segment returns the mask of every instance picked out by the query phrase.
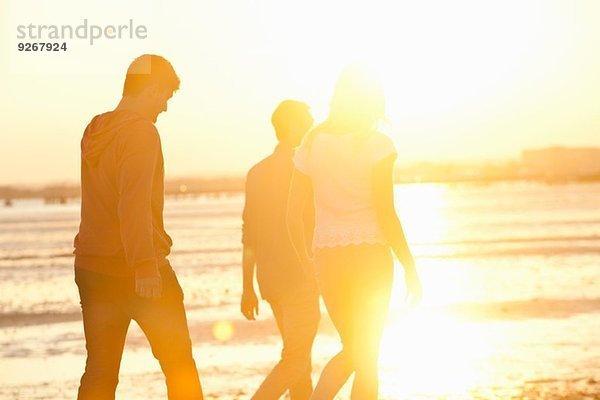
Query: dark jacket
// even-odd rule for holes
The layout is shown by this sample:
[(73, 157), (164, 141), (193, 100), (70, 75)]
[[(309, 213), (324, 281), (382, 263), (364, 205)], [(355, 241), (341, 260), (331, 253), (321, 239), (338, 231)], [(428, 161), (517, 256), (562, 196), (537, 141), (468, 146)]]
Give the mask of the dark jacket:
[[(246, 183), (246, 196), (243, 217), (243, 232), (242, 243), (255, 249), (257, 272), (257, 279), (262, 297), (268, 300), (277, 298), (305, 280), (303, 270), (289, 237), (286, 221), (287, 202), (291, 179), (294, 168), (292, 158), (294, 154), (293, 148), (279, 144), (276, 148), (274, 153), (255, 165), (248, 173)], [(311, 204), (307, 209), (304, 219), (308, 246), (312, 243), (314, 224), (314, 210)]]
[(74, 241), (75, 267), (115, 276), (130, 276), (138, 269), (138, 275), (145, 276), (153, 274), (159, 265), (166, 262), (172, 243), (171, 239), (165, 231), (163, 222), (164, 186), (164, 169), (160, 138), (153, 123), (130, 111), (112, 111), (94, 117), (85, 130), (81, 144), (81, 221), (78, 233)]

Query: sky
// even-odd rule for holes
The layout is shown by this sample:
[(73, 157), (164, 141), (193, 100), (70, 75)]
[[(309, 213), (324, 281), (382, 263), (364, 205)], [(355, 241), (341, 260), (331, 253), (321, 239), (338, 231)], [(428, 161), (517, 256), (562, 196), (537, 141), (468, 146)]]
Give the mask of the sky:
[[(50, 2), (31, 0), (3, 0), (0, 4), (0, 75), (0, 184), (76, 183), (79, 175), (79, 141), (86, 125), (94, 115), (113, 109), (119, 101), (126, 68), (135, 57), (144, 53), (160, 54), (170, 60), (181, 78), (181, 88), (169, 103), (169, 112), (160, 115), (156, 125), (162, 137), (167, 177), (240, 175), (272, 150), (276, 142), (270, 122), (271, 113), (280, 101), (289, 97), (308, 102), (318, 122), (325, 117), (336, 77), (345, 65), (358, 62), (366, 64), (379, 75), (385, 87), (391, 135), (397, 147), (401, 164), (417, 161), (486, 161), (518, 158), (522, 149), (552, 146), (600, 146), (600, 2), (593, 0), (555, 1), (345, 1), (221, 0), (199, 1), (102, 1), (58, 0)], [(37, 41), (17, 38), (18, 25), (81, 25), (85, 19), (99, 26), (133, 23), (147, 27), (147, 38), (98, 39), (93, 45), (81, 38), (55, 40), (69, 44), (67, 52), (17, 52), (18, 43)]]

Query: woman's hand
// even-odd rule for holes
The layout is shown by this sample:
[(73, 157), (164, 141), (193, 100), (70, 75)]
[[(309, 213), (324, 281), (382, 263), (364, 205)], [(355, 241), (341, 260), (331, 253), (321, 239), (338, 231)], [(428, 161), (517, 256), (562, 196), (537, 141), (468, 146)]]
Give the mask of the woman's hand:
[(422, 298), (422, 285), (419, 277), (415, 268), (411, 268), (405, 271), (405, 280), (407, 292), (405, 297), (407, 301), (409, 301), (411, 305), (416, 305), (420, 303)]

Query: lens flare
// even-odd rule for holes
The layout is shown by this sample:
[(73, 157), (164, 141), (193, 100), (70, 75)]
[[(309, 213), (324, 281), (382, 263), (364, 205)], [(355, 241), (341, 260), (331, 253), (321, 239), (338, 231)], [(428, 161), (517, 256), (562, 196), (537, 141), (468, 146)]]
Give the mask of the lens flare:
[(232, 323), (228, 321), (219, 321), (214, 324), (212, 329), (213, 333), (213, 337), (217, 340), (221, 342), (227, 342), (233, 337), (234, 333), (234, 328)]

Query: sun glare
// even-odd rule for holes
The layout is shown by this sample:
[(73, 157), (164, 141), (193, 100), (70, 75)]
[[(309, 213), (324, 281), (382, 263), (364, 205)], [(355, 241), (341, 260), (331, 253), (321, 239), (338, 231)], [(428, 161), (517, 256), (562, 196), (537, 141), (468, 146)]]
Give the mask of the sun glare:
[(443, 214), (446, 204), (447, 186), (434, 184), (417, 184), (413, 185), (403, 185), (396, 188), (396, 205), (407, 236), (411, 243), (416, 244), (421, 247), (426, 246), (429, 255), (433, 249), (432, 244), (447, 241), (449, 233), (447, 224)]
[[(371, 2), (368, 7), (340, 1), (319, 3), (319, 12), (315, 13), (311, 7), (294, 7), (293, 11), (284, 6), (271, 6), (261, 9), (269, 30), (276, 24), (291, 24), (280, 30), (286, 34), (271, 39), (277, 45), (285, 43), (298, 50), (297, 54), (311, 54), (310, 58), (302, 60), (289, 59), (309, 68), (306, 63), (316, 64), (325, 73), (337, 72), (343, 65), (354, 62), (362, 62), (377, 71), (386, 84), (393, 114), (410, 112), (426, 104), (426, 108), (419, 111), (431, 116), (432, 112), (452, 112), (479, 97), (484, 92), (500, 92), (506, 89), (506, 83), (523, 71), (523, 63), (533, 57), (532, 48), (541, 43), (540, 52), (546, 47), (542, 41), (546, 28), (544, 16), (548, 11), (539, 4), (516, 2), (499, 4), (473, 1), (407, 3), (380, 1)], [(281, 18), (293, 12), (294, 19)], [(311, 29), (306, 29), (306, 21), (311, 21)], [(338, 18), (342, 9), (344, 18)], [(530, 15), (539, 16), (533, 20)], [(313, 79), (312, 74), (305, 77)]]
[[(440, 395), (460, 393), (464, 395), (483, 378), (477, 368), (477, 362), (491, 350), (487, 337), (480, 327), (473, 323), (459, 319), (442, 311), (443, 307), (456, 301), (455, 294), (469, 280), (459, 281), (439, 278), (449, 275), (435, 268), (431, 268), (427, 260), (419, 261), (418, 252), (432, 254), (435, 245), (449, 241), (451, 233), (449, 226), (444, 223), (450, 188), (443, 185), (401, 185), (396, 191), (398, 207), (407, 237), (412, 244), (423, 283), (423, 300), (420, 306), (411, 309), (404, 301), (404, 283), (403, 274), (396, 272), (389, 317), (383, 340), (380, 362), (382, 373), (382, 395), (397, 398), (407, 394), (424, 393)], [(399, 264), (397, 271), (402, 271)], [(461, 279), (454, 274), (455, 279)]]
[(475, 325), (454, 319), (450, 316), (424, 310), (414, 310), (400, 317), (393, 318), (388, 326), (384, 335), (380, 363), (384, 374), (389, 376), (383, 379), (382, 394), (396, 398), (408, 393), (451, 394), (465, 394), (477, 385), (483, 378), (477, 368), (478, 360), (483, 359), (491, 350), (486, 337)]

